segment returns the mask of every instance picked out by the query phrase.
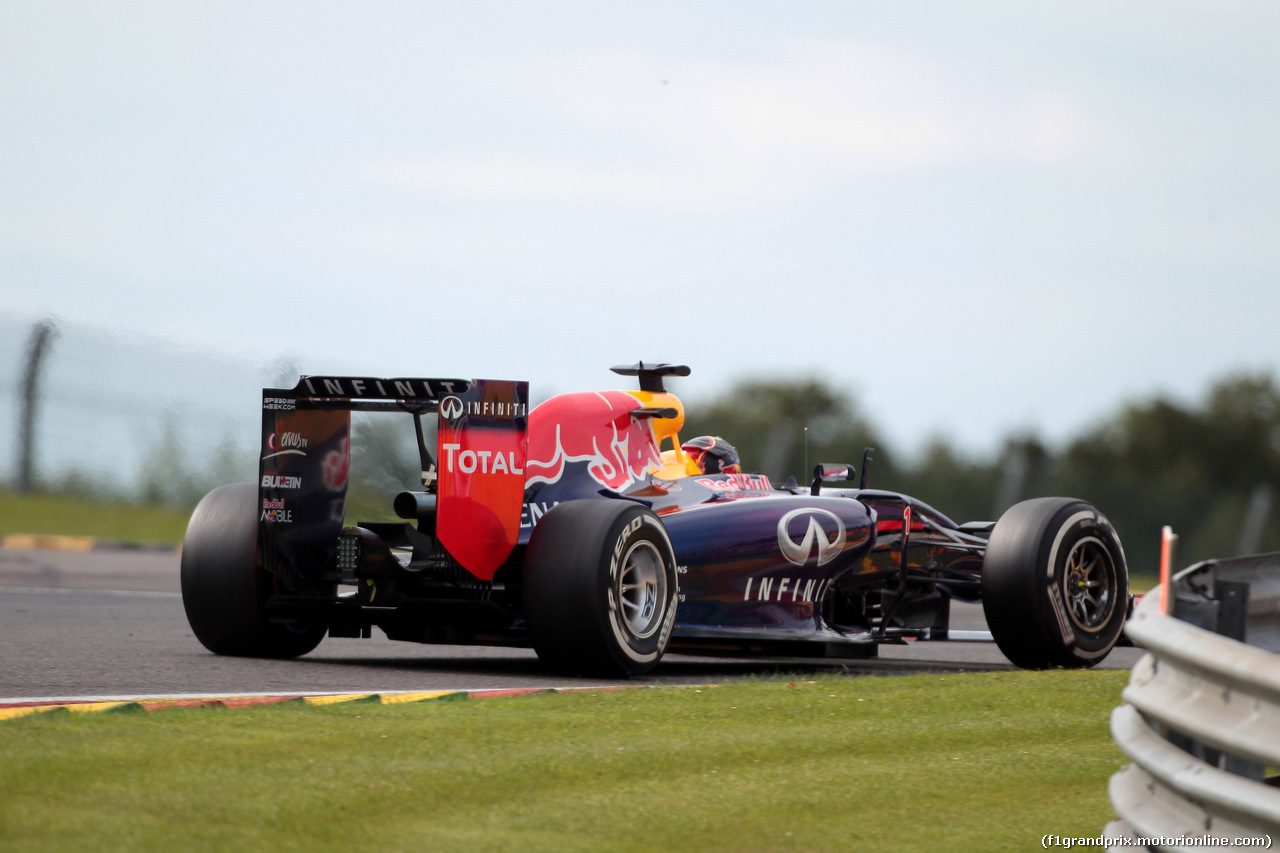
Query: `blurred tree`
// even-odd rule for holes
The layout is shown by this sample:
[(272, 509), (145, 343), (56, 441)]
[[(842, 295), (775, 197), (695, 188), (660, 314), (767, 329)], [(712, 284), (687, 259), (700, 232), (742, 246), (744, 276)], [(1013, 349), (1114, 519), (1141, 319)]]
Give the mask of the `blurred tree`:
[[(1110, 517), (1120, 534), (1132, 569), (1153, 573), (1157, 566), (1160, 528), (1167, 523), (1181, 536), (1177, 560), (1182, 566), (1204, 558), (1235, 555), (1243, 540), (1264, 549), (1280, 547), (1280, 536), (1268, 496), (1280, 483), (1280, 396), (1271, 377), (1242, 375), (1223, 378), (1212, 386), (1201, 409), (1186, 408), (1163, 398), (1127, 405), (1117, 416), (1072, 442), (1063, 453), (1050, 488), (1058, 493), (1076, 495), (1093, 501)], [(1258, 532), (1245, 537), (1250, 525)]]
[(236, 441), (233, 435), (227, 434), (222, 440), (207, 461), (202, 475), (197, 478), (196, 486), (200, 497), (219, 485), (253, 481), (257, 475), (256, 454), (253, 448), (246, 448)]
[(738, 448), (745, 470), (759, 471), (779, 483), (794, 475), (800, 483), (810, 482), (813, 466), (826, 461), (860, 464), (864, 447), (876, 446), (876, 459), (871, 468), (873, 482), (884, 484), (893, 477), (892, 456), (859, 412), (851, 395), (837, 391), (816, 378), (791, 380), (747, 380), (732, 387), (729, 391), (705, 404), (688, 406), (682, 439), (704, 434), (719, 435)]
[(42, 490), (48, 493), (62, 495), (84, 501), (107, 502), (127, 501), (130, 496), (124, 494), (113, 480), (95, 472), (78, 467), (61, 470), (54, 478), (45, 480), (46, 485), (42, 486)]
[[(421, 488), (420, 468), (412, 417), (408, 415), (372, 415), (357, 413), (352, 416), (352, 477), (355, 484), (372, 491), (394, 494), (403, 489)], [(427, 435), (428, 448), (435, 448), (434, 435)], [(433, 421), (435, 417), (425, 417), (424, 426)]]
[[(354, 521), (382, 521), (395, 520), (392, 504), (395, 495), (401, 491), (421, 488), (421, 473), (413, 421), (409, 414), (373, 415), (357, 413), (352, 416), (351, 469), (347, 507), (347, 518)], [(435, 417), (423, 417), (424, 428), (429, 428), (425, 437), (428, 448), (434, 452), (435, 444), (434, 425)]]
[(179, 419), (175, 413), (171, 412), (166, 415), (158, 437), (150, 443), (150, 451), (143, 463), (138, 479), (137, 492), (142, 504), (192, 507), (206, 491), (200, 477), (193, 474), (185, 454)]
[(1280, 476), (1280, 397), (1272, 377), (1241, 375), (1220, 381), (1210, 389), (1203, 431), (1207, 444), (1203, 449), (1212, 482), (1216, 487), (1244, 492), (1261, 483), (1274, 484)]
[(231, 435), (226, 436), (209, 456), (193, 456), (183, 435), (180, 415), (169, 411), (162, 423), (159, 434), (149, 445), (149, 451), (139, 472), (135, 491), (138, 499), (144, 504), (161, 505), (177, 508), (193, 508), (205, 494), (221, 484), (252, 481), (256, 474), (256, 454), (238, 444)]
[[(898, 475), (893, 482), (880, 481), (879, 486), (909, 494), (927, 503), (957, 522), (992, 519), (991, 509), (1002, 475), (1002, 466), (964, 457), (944, 438), (935, 438), (926, 447), (923, 455), (915, 464)], [(1018, 479), (1013, 487), (1021, 489), (1024, 461), (1018, 471)]]
[[(703, 406), (689, 406), (685, 435), (719, 434), (737, 446), (747, 468), (763, 471), (779, 482), (792, 475), (807, 483), (812, 465), (821, 462), (859, 462), (865, 445), (878, 447), (870, 485), (916, 495), (957, 521), (995, 519), (1014, 502), (1040, 496), (1067, 495), (1093, 502), (1113, 521), (1124, 542), (1131, 570), (1152, 576), (1157, 569), (1160, 527), (1170, 524), (1180, 536), (1179, 565), (1247, 550), (1280, 550), (1280, 529), (1273, 497), (1280, 488), (1280, 393), (1272, 376), (1239, 374), (1214, 382), (1200, 407), (1182, 405), (1162, 397), (1129, 404), (1056, 452), (1034, 435), (1009, 436), (993, 459), (967, 458), (942, 437), (933, 440), (914, 464), (902, 464), (860, 412), (853, 398), (815, 379), (743, 382)], [(808, 470), (804, 458), (807, 425)]]

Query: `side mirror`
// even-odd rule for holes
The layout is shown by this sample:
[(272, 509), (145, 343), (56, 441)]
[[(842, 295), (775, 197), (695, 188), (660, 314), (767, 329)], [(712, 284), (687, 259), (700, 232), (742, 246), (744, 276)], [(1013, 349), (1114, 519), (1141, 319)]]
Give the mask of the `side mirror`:
[(811, 495), (815, 496), (819, 495), (822, 482), (854, 481), (858, 479), (858, 472), (855, 466), (846, 464), (823, 463), (816, 466), (814, 470), (814, 477), (811, 487)]

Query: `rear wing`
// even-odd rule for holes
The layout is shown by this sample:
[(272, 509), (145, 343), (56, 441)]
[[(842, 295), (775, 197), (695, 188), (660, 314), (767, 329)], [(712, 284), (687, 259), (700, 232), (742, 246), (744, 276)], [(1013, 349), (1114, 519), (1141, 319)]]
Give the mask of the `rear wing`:
[[(350, 462), (350, 412), (404, 412), (414, 417), (422, 465), (424, 489), (437, 497), (437, 513), (419, 521), (420, 529), (434, 536), (460, 564), (482, 580), (489, 580), (516, 544), (524, 490), (524, 467), (527, 454), (528, 382), (439, 378), (390, 378), (304, 375), (293, 389), (264, 388), (259, 473), (259, 551), (264, 568), (288, 582), (306, 581), (309, 567), (324, 565), (332, 557), (344, 522)], [(425, 444), (421, 418), (426, 413), (440, 417), (434, 457)]]
[(275, 389), (264, 389), (264, 409), (268, 394), (277, 394), (283, 402), (290, 400), (316, 408), (322, 408), (338, 403), (348, 411), (436, 411), (441, 399), (453, 395), (463, 395), (470, 389), (473, 380), (429, 378), (382, 378), (326, 376), (302, 376), (295, 387), (286, 391)]

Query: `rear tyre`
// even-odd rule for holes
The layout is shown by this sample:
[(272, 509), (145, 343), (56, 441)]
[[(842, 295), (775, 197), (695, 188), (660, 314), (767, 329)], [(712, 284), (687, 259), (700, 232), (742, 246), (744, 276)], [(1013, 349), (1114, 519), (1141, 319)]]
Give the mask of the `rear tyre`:
[(252, 483), (220, 486), (205, 496), (195, 508), (185, 536), (181, 560), (181, 586), (184, 606), (190, 626), (198, 639), (209, 651), (222, 655), (275, 658), (294, 658), (312, 651), (326, 635), (325, 625), (278, 624), (268, 621), (264, 602), (277, 591), (278, 581), (257, 565), (257, 489)]
[(534, 649), (542, 661), (560, 673), (615, 677), (642, 674), (656, 666), (666, 649), (676, 615), (678, 584), (674, 552), (664, 527), (655, 514), (641, 505), (619, 500), (577, 500), (557, 505), (542, 517), (531, 536), (524, 565), (523, 595), (526, 619)]
[(1083, 501), (1057, 497), (1035, 499), (1016, 504), (1001, 517), (992, 532), (982, 567), (982, 602), (988, 625), (999, 648), (1016, 666), (1029, 669), (1090, 667), (1105, 658), (1120, 637), (1128, 600), (1127, 568), (1121, 544), (1109, 521), (1095, 507)]

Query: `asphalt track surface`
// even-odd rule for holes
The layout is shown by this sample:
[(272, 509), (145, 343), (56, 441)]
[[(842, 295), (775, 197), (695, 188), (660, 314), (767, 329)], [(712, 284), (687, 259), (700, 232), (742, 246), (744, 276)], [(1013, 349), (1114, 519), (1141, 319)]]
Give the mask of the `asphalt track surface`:
[[(204, 649), (188, 627), (179, 590), (179, 558), (177, 553), (129, 550), (88, 552), (0, 550), (0, 703), (43, 700), (318, 693), (350, 693), (600, 686), (609, 682), (561, 677), (543, 670), (532, 650), (455, 646), (433, 646), (389, 641), (377, 631), (372, 639), (325, 639), (313, 653), (292, 661), (277, 661), (215, 656)], [(987, 671), (1013, 669), (992, 643), (936, 642), (881, 647), (878, 658), (863, 660), (716, 658), (669, 654), (654, 672), (629, 684), (715, 683), (750, 677), (772, 678), (827, 672), (880, 675), (928, 671)], [(951, 622), (955, 629), (985, 629), (980, 607), (957, 606)], [(1101, 666), (1129, 670), (1142, 654), (1135, 648), (1118, 648)]]

